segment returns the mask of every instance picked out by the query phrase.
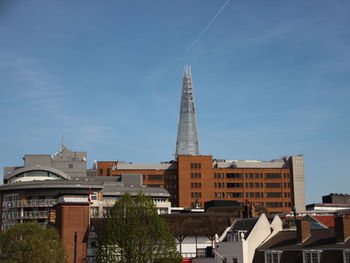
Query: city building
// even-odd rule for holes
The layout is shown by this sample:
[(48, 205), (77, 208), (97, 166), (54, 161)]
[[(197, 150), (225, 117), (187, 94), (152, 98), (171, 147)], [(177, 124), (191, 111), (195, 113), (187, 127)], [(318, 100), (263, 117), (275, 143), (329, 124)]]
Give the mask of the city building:
[(304, 176), (304, 155), (290, 156), (270, 161), (246, 160), (221, 160), (215, 159), (210, 155), (200, 155), (192, 82), (192, 76), (190, 67), (186, 66), (184, 71), (178, 129), (175, 155), (176, 159), (171, 161), (158, 164), (137, 164), (118, 161), (97, 161), (97, 176), (118, 176), (122, 174), (139, 173), (143, 175), (143, 183), (148, 186), (163, 187), (169, 191), (172, 206), (189, 207), (203, 207), (204, 202), (212, 200), (234, 200), (242, 204), (249, 202), (257, 206), (267, 207), (269, 211), (275, 213), (293, 211), (305, 211)]

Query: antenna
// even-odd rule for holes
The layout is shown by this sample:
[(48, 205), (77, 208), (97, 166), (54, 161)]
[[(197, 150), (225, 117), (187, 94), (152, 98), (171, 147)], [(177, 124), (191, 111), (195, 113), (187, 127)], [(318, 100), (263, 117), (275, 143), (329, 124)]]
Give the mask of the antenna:
[(65, 148), (64, 147), (64, 135), (62, 132), (61, 143), (61, 149)]

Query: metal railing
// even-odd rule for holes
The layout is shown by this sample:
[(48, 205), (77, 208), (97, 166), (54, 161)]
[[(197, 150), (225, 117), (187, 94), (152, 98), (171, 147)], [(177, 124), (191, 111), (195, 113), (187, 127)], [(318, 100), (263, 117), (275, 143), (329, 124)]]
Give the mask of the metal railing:
[(26, 200), (8, 201), (4, 201), (3, 204), (3, 209), (9, 208), (13, 208), (32, 207), (49, 207), (54, 205), (57, 203), (57, 199), (33, 199), (31, 200)]
[(2, 219), (5, 220), (9, 220), (28, 219), (35, 219), (48, 218), (49, 214), (49, 211), (22, 211), (24, 212), (18, 211), (12, 211), (8, 212), (4, 212), (2, 215)]

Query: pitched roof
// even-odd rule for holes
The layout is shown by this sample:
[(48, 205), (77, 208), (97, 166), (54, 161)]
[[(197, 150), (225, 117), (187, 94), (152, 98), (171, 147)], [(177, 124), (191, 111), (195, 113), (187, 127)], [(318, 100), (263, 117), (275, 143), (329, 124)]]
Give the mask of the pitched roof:
[(316, 215), (311, 217), (317, 220), (317, 221), (330, 228), (335, 227), (334, 216), (335, 215)]
[(239, 218), (237, 219), (236, 219), (230, 230), (231, 231), (246, 231), (245, 235), (245, 239), (248, 237), (251, 231), (255, 225), (259, 218)]
[(271, 249), (276, 250), (307, 249), (322, 249), (326, 248), (329, 249), (333, 249), (350, 248), (350, 239), (343, 243), (337, 243), (335, 235), (335, 229), (318, 229), (316, 230), (311, 230), (311, 236), (305, 241), (301, 244), (297, 242), (297, 235), (296, 231), (287, 230), (281, 231), (269, 240), (257, 248), (259, 250)]
[(212, 236), (216, 234), (220, 235), (224, 232), (226, 228), (230, 226), (234, 221), (236, 217), (233, 213), (210, 214), (206, 213), (202, 214), (187, 213), (189, 214), (172, 214), (162, 215), (168, 224), (170, 232), (176, 236), (187, 236), (191, 235), (204, 236)]

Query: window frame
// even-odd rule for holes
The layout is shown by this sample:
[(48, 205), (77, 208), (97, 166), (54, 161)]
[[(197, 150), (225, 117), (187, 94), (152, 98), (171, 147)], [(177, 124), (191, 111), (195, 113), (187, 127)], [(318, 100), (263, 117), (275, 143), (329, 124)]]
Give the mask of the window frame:
[[(303, 263), (314, 263), (313, 260), (312, 254), (313, 255), (315, 252), (317, 255), (317, 263), (320, 263), (321, 256), (322, 250), (303, 250)], [(306, 255), (309, 254), (310, 254), (311, 258), (310, 256), (310, 261), (306, 261)]]
[[(350, 249), (344, 249), (343, 252), (343, 262), (346, 263), (350, 263)], [(347, 258), (347, 254), (348, 256), (348, 261)]]
[[(278, 250), (268, 250), (264, 252), (264, 262), (267, 263), (280, 263), (281, 259), (281, 257), (282, 251)], [(267, 255), (271, 255), (272, 256), (271, 260), (268, 261), (267, 257), (269, 256)], [(277, 254), (277, 262), (274, 261), (276, 260), (272, 257)]]

